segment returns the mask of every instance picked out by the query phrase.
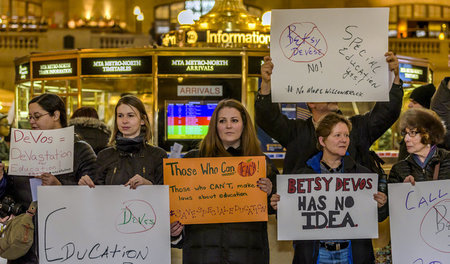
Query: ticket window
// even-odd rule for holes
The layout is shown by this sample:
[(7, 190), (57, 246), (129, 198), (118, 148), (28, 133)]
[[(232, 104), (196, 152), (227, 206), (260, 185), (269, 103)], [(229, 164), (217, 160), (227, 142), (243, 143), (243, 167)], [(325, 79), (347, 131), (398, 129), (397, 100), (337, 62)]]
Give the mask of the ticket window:
[(241, 101), (241, 79), (209, 78), (158, 78), (158, 145), (169, 152), (175, 142), (183, 145), (183, 152), (198, 148), (198, 144), (208, 131), (209, 120), (218, 102), (225, 98), (232, 98)]

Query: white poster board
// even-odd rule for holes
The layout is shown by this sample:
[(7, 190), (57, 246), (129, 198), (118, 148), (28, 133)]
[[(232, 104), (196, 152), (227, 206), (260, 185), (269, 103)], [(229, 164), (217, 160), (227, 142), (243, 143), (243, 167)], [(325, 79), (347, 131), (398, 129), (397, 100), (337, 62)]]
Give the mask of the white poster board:
[(437, 264), (450, 263), (450, 180), (442, 180), (438, 181), (416, 182), (415, 187), (408, 183), (389, 184), (388, 188), (389, 192), (389, 202), (390, 224), (393, 263), (411, 263), (418, 264), (433, 263)]
[(390, 87), (388, 83), (389, 76), (388, 65), (383, 55), (388, 51), (388, 26), (389, 8), (345, 8), (340, 9), (306, 9), (272, 10), (270, 54), (274, 64), (272, 79), (272, 102), (323, 102), (388, 101), (388, 94)]
[(372, 197), (377, 192), (378, 174), (339, 174), (312, 174), (290, 175), (277, 175), (277, 193), (281, 196), (278, 205), (278, 216), (277, 220), (278, 240), (301, 240), (334, 239), (377, 238), (378, 234), (377, 202)]
[(69, 173), (73, 171), (74, 145), (74, 126), (64, 128), (47, 130), (32, 130), (18, 129), (12, 128), (11, 134), (9, 164), (8, 173), (11, 175), (32, 176), (39, 175), (43, 173), (50, 173), (54, 175)]
[(123, 186), (97, 186), (91, 189), (86, 186), (39, 186), (38, 190), (39, 242), (40, 263), (135, 263), (153, 263), (170, 264), (171, 259), (170, 250), (169, 195), (168, 186), (139, 186), (135, 191)]

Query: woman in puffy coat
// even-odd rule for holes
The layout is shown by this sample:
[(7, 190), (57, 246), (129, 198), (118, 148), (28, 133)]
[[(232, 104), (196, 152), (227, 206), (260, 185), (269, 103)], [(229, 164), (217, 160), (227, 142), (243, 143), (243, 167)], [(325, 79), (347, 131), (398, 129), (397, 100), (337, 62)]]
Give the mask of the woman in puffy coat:
[(99, 117), (96, 110), (92, 107), (82, 107), (75, 110), (69, 121), (69, 126), (74, 126), (75, 132), (80, 138), (88, 143), (94, 150), (96, 154), (107, 147), (111, 134), (110, 130), (105, 123), (99, 120)]
[(110, 143), (111, 147), (105, 149), (99, 152), (97, 158), (95, 175), (91, 175), (82, 177), (79, 182), (80, 185), (88, 185), (93, 188), (95, 184), (104, 185), (123, 185), (128, 186), (133, 189), (140, 185), (163, 184), (163, 158), (167, 158), (167, 153), (162, 149), (150, 144), (152, 136), (149, 119), (142, 101), (137, 97), (130, 95), (126, 95), (119, 100), (115, 108), (115, 116), (114, 127)]
[(409, 155), (406, 159), (394, 164), (390, 172), (389, 182), (393, 183), (402, 182), (410, 182), (414, 185), (416, 181), (426, 181), (433, 180), (433, 177), (436, 173), (437, 179), (450, 179), (450, 152), (435, 146), (442, 142), (445, 134), (445, 128), (436, 113), (430, 110), (422, 109), (409, 109), (401, 116), (400, 120), (399, 127), (404, 138)]
[[(180, 242), (175, 246), (183, 248), (183, 264), (220, 264), (224, 263), (243, 264), (252, 263), (269, 264), (269, 248), (266, 222), (253, 222), (183, 225), (178, 221), (171, 224), (171, 233), (173, 237), (181, 234)], [(199, 150), (190, 151), (184, 158), (201, 157), (259, 156), (264, 155), (261, 150), (256, 135), (254, 126), (248, 113), (241, 103), (233, 99), (226, 99), (219, 102), (211, 118), (207, 135), (201, 142)], [(272, 192), (272, 183), (277, 173), (276, 169), (267, 158), (267, 178), (261, 178), (258, 182), (259, 188), (269, 196)]]

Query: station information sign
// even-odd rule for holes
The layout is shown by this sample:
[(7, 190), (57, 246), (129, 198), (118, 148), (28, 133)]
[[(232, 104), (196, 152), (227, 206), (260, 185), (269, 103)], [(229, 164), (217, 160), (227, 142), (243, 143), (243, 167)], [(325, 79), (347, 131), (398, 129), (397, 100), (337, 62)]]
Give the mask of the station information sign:
[(414, 81), (428, 83), (428, 68), (423, 66), (418, 66), (404, 63), (400, 63), (399, 65), (400, 69), (399, 68), (400, 74), (400, 78), (404, 81)]
[(72, 59), (53, 60), (43, 61), (32, 61), (33, 71), (33, 78), (41, 78), (64, 77), (68, 77), (77, 76), (77, 59), (76, 58)]
[(238, 56), (158, 56), (158, 73), (161, 74), (242, 74), (242, 57)]
[(28, 61), (27, 63), (23, 63), (19, 65), (16, 65), (15, 70), (15, 81), (22, 81), (29, 80), (30, 78), (30, 64)]
[(82, 75), (103, 75), (126, 74), (152, 74), (152, 56), (134, 56), (132, 57), (114, 57), (108, 58), (102, 57), (82, 58), (81, 60), (82, 70), (81, 68)]

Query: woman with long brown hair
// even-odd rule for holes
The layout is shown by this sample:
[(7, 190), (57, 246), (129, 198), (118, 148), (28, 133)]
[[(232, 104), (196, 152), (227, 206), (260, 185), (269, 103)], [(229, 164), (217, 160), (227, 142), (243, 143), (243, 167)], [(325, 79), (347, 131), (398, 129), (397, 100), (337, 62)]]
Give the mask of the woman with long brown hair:
[[(178, 221), (171, 224), (171, 236), (181, 235), (180, 241), (176, 246), (183, 249), (183, 263), (205, 264), (210, 263), (269, 263), (269, 248), (266, 222), (254, 222), (183, 225)], [(184, 158), (201, 157), (259, 156), (264, 155), (260, 148), (254, 126), (248, 113), (241, 103), (233, 99), (226, 99), (219, 102), (211, 118), (207, 135), (201, 142), (199, 149), (188, 153)], [(261, 178), (258, 182), (259, 188), (270, 196), (272, 192), (272, 182), (278, 172), (267, 158), (267, 178)]]

